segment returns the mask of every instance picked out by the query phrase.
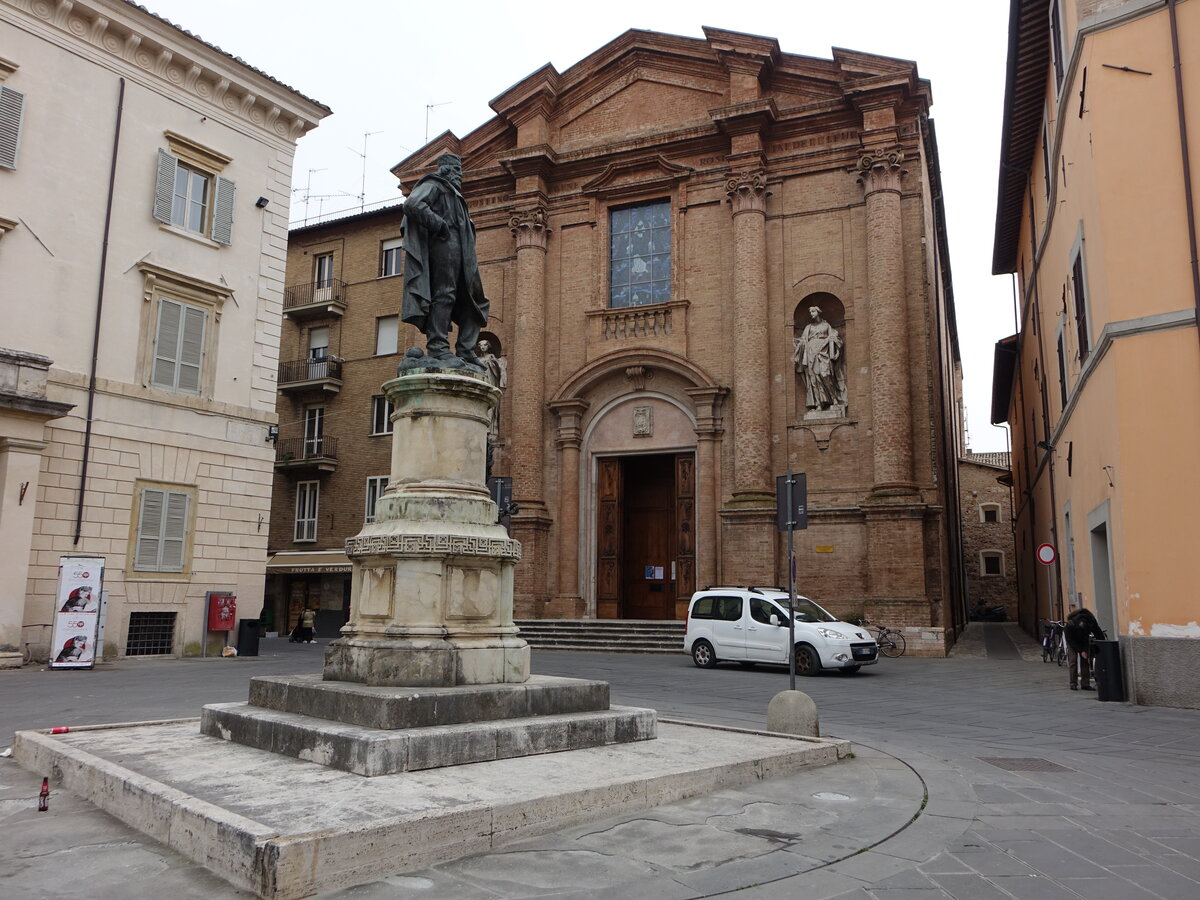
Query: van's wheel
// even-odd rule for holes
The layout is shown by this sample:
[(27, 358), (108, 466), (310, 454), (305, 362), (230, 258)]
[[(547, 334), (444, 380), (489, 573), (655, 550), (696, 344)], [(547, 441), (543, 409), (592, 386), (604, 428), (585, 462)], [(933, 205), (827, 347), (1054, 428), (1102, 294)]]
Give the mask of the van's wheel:
[(858, 665), (852, 665), (854, 666), (842, 667), (836, 670), (842, 675), (852, 675), (858, 673), (862, 667)]
[(708, 668), (714, 667), (717, 663), (717, 659), (715, 653), (711, 644), (704, 640), (698, 640), (693, 644), (692, 651), (692, 657), (694, 662), (697, 667)]
[(815, 676), (821, 669), (819, 658), (815, 650), (809, 644), (796, 644), (795, 649), (795, 663), (796, 673), (803, 676)]

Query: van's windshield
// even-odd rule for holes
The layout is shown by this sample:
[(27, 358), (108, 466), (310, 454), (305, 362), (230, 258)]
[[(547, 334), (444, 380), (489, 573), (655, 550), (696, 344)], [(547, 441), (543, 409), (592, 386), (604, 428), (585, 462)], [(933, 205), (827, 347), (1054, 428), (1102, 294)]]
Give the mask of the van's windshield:
[[(833, 622), (838, 620), (828, 612), (812, 601), (803, 597), (797, 597), (795, 603), (795, 617), (797, 621), (806, 622)], [(786, 599), (778, 601), (781, 608), (781, 616), (786, 623)]]

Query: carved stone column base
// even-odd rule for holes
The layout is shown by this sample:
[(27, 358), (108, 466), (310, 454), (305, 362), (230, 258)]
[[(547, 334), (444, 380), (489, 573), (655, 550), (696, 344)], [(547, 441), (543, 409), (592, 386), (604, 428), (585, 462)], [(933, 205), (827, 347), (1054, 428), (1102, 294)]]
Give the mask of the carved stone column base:
[(525, 641), (516, 637), (491, 637), (464, 641), (445, 639), (377, 639), (356, 636), (342, 638), (332, 643), (326, 653), (323, 678), (328, 681), (352, 682), (374, 686), (440, 687), (461, 685), (523, 683), (529, 678), (530, 650)]
[(487, 425), (500, 391), (478, 377), (424, 372), (402, 376), (384, 385), (396, 411), (390, 484), (375, 507), (375, 521), (346, 543), (346, 554), (352, 560), (351, 619), (327, 650), (323, 679), (372, 685), (425, 687), (524, 682), (529, 676), (529, 650), (513, 623), (514, 570), (522, 549), (497, 522), (497, 509), (484, 488)]

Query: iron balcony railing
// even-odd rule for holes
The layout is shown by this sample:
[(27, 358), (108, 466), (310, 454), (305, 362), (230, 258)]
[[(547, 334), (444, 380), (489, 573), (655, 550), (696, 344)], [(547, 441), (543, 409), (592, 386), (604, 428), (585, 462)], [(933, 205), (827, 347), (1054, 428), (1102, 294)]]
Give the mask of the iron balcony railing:
[(278, 381), (280, 385), (291, 384), (328, 379), (341, 380), (342, 360), (329, 356), (317, 359), (305, 359), (281, 362), (278, 371)]
[(338, 459), (337, 438), (323, 436), (316, 438), (290, 438), (278, 440), (276, 451), (276, 462), (296, 462), (315, 459)]
[(345, 303), (346, 285), (343, 281), (332, 279), (322, 281), (286, 287), (284, 293), (284, 310), (315, 304), (336, 302)]

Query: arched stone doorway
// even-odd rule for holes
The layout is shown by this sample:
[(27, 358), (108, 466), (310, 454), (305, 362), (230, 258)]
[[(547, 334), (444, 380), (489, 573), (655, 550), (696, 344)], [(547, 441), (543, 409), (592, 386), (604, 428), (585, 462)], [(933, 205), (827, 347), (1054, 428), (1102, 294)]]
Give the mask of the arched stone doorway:
[(579, 372), (549, 405), (559, 416), (558, 440), (563, 490), (558, 504), (560, 594), (574, 586), (586, 617), (637, 619), (674, 619), (684, 617), (688, 598), (701, 578), (713, 579), (718, 548), (715, 524), (719, 492), (719, 406), (726, 392), (685, 359), (662, 353), (638, 353), (599, 360)]

